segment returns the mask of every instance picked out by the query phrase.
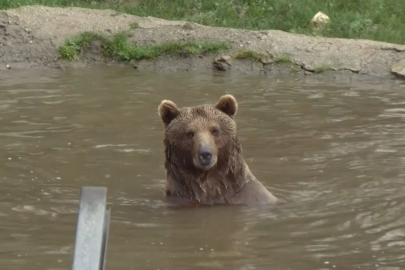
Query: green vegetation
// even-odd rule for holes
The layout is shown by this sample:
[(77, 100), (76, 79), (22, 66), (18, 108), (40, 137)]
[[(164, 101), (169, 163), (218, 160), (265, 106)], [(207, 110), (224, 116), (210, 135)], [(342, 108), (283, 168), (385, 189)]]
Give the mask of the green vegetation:
[[(107, 8), (127, 13), (143, 16), (152, 16), (172, 20), (185, 20), (211, 26), (216, 26), (259, 30), (266, 29), (276, 29), (290, 32), (319, 35), (330, 37), (353, 38), (362, 38), (404, 44), (405, 42), (405, 5), (403, 0), (304, 0), (300, 1), (282, 0), (178, 0), (0, 0), (0, 8), (4, 9), (18, 7), (24, 5), (69, 6), (74, 6), (92, 8)], [(309, 21), (319, 10), (325, 13), (331, 18), (331, 24), (315, 32), (310, 28)]]
[(321, 73), (332, 69), (330, 66), (326, 65), (324, 66), (317, 67), (314, 69), (314, 73)]
[(139, 24), (137, 22), (133, 22), (135, 23), (130, 24), (130, 29), (135, 29), (139, 28)]
[(104, 38), (100, 35), (96, 33), (90, 32), (85, 32), (71, 40), (67, 40), (64, 45), (62, 45), (59, 49), (59, 53), (62, 58), (70, 60), (77, 60), (78, 58), (79, 53), (84, 49), (90, 46), (93, 41), (98, 39), (99, 40), (104, 40)]
[(71, 40), (66, 41), (59, 49), (59, 53), (62, 58), (69, 60), (74, 60), (78, 59), (80, 53), (90, 46), (95, 41), (100, 41), (104, 55), (114, 58), (120, 61), (126, 61), (148, 59), (153, 59), (163, 55), (187, 55), (207, 53), (216, 53), (230, 48), (228, 44), (223, 42), (209, 41), (190, 41), (178, 43), (176, 42), (165, 43), (153, 46), (143, 46), (132, 43), (128, 41), (129, 35), (125, 32), (117, 34), (110, 38), (106, 38), (96, 33), (89, 32), (85, 32)]
[(261, 53), (250, 50), (241, 50), (243, 51), (239, 51), (235, 56), (235, 59), (241, 59), (239, 60), (247, 59), (251, 59), (256, 61), (260, 61), (265, 55)]
[(280, 57), (276, 57), (274, 60), (274, 63), (278, 64), (285, 63), (291, 63), (292, 61), (290, 57), (291, 56), (278, 56)]

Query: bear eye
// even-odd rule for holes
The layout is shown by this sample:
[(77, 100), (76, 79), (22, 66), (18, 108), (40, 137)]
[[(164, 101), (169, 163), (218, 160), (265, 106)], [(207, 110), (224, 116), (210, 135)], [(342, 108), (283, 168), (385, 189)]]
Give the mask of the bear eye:
[(219, 134), (219, 130), (215, 129), (213, 129), (211, 133), (213, 134), (211, 135), (218, 136)]
[(190, 139), (192, 139), (194, 136), (194, 132), (187, 132), (186, 136)]

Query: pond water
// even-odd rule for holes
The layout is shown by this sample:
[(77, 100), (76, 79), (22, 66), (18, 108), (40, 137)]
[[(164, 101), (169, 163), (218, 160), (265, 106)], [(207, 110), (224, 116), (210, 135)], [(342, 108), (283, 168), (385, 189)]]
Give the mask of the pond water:
[[(104, 186), (108, 188), (108, 206), (112, 210), (106, 269), (348, 269), (404, 269), (405, 260), (405, 83), (398, 81), (336, 80), (315, 78), (273, 77), (220, 73), (166, 73), (142, 72), (124, 68), (99, 66), (58, 71), (33, 71), (0, 73), (0, 264), (2, 269), (54, 270), (71, 268), (81, 186)], [(171, 99), (181, 107), (215, 102), (224, 93), (234, 94), (240, 105), (236, 120), (245, 158), (255, 176), (284, 202), (275, 208), (213, 207), (197, 209), (168, 209), (162, 201), (165, 182), (163, 151), (163, 125), (157, 113), (157, 107), (162, 99)]]

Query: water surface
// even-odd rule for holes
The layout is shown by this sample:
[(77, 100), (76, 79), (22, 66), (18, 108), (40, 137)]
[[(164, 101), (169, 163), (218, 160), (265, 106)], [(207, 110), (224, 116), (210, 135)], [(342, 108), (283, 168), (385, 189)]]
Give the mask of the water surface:
[[(95, 185), (108, 187), (108, 205), (112, 211), (106, 269), (372, 269), (397, 270), (405, 268), (405, 121), (405, 84), (398, 81), (340, 81), (310, 77), (306, 78), (253, 76), (206, 73), (165, 73), (143, 72), (114, 67), (96, 67), (53, 72), (8, 72), (0, 75), (0, 239), (0, 264), (2, 269), (20, 269), (41, 270), (71, 269), (79, 197), (81, 186)], [(171, 99), (181, 107), (215, 102), (224, 93), (234, 94), (239, 102), (237, 124), (246, 159), (253, 173), (284, 203), (276, 208), (262, 209), (238, 207), (217, 207), (198, 209), (168, 209), (162, 202), (164, 185), (163, 126), (156, 111), (161, 99)]]

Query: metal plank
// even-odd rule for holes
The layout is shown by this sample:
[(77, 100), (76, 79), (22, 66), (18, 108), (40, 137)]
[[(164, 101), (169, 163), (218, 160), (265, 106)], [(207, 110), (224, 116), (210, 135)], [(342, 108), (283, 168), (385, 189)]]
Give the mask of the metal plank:
[(107, 215), (109, 219), (109, 212), (106, 216), (106, 199), (107, 189), (104, 187), (83, 187), (81, 193), (81, 197), (79, 209), (74, 253), (73, 264), (73, 270), (98, 270), (103, 269), (105, 250), (103, 250), (103, 240), (105, 233), (106, 226), (104, 226)]
[(110, 210), (106, 210), (104, 222), (103, 233), (102, 252), (100, 267), (100, 270), (104, 270), (105, 268), (106, 256), (108, 239), (109, 233), (110, 215)]

